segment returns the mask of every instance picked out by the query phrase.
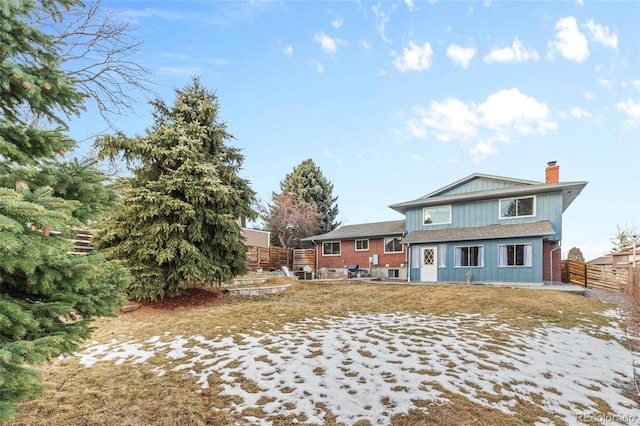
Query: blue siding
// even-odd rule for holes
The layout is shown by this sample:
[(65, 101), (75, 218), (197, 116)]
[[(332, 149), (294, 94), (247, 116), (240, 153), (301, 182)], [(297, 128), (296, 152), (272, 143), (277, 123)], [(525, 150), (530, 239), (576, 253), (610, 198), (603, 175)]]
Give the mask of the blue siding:
[(561, 240), (562, 210), (562, 196), (560, 193), (546, 194), (536, 196), (536, 215), (532, 217), (521, 218), (499, 219), (499, 199), (459, 204), (452, 205), (452, 224), (423, 226), (423, 208), (407, 210), (405, 214), (407, 231), (411, 232), (417, 230), (447, 228), (468, 227), (508, 223), (519, 223), (549, 220), (557, 233), (550, 239), (555, 240)]
[[(453, 283), (466, 282), (467, 271), (472, 273), (472, 282), (478, 283), (487, 282), (520, 282), (537, 283), (542, 282), (543, 248), (542, 238), (514, 238), (510, 239), (450, 242), (446, 244), (446, 267), (438, 268), (438, 282), (447, 283)], [(498, 246), (503, 244), (532, 244), (532, 266), (502, 267), (498, 266), (499, 256)], [(484, 267), (454, 267), (454, 250), (455, 246), (484, 246)], [(420, 282), (420, 269), (411, 264), (411, 281)], [(437, 256), (444, 256), (440, 251)]]
[(466, 183), (462, 184), (437, 195), (450, 195), (474, 192), (492, 190), (516, 186), (521, 185), (514, 182), (494, 179), (478, 178)]

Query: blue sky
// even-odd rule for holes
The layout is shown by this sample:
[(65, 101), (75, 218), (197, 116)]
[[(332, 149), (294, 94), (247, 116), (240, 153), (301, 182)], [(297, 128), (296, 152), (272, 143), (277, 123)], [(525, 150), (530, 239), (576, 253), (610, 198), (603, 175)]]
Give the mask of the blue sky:
[[(143, 46), (133, 59), (151, 70), (152, 92), (171, 105), (176, 87), (184, 87), (194, 75), (220, 98), (221, 116), (245, 157), (243, 177), (249, 179), (261, 200), (266, 203), (292, 168), (311, 157), (334, 186), (343, 225), (403, 218), (387, 206), (414, 199), (476, 172), (543, 182), (547, 161), (558, 161), (561, 181), (586, 181), (590, 183), (564, 214), (563, 254), (576, 245), (589, 260), (609, 250), (616, 226), (640, 228), (640, 2), (616, 2), (414, 1), (237, 1), (103, 1), (102, 6), (133, 26)], [(152, 125), (147, 93), (140, 93), (132, 115), (112, 119), (118, 128), (133, 137)], [(91, 107), (71, 125), (71, 135), (81, 141), (80, 152), (89, 148), (91, 136), (108, 128)]]

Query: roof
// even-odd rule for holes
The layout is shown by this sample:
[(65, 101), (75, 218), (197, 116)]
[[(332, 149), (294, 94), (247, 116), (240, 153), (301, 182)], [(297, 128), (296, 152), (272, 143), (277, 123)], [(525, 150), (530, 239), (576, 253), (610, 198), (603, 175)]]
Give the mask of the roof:
[[(457, 203), (522, 196), (562, 192), (563, 210), (564, 212), (587, 184), (587, 181), (547, 183), (515, 179), (476, 173), (437, 190), (429, 194), (414, 200), (390, 205), (389, 207), (403, 214), (409, 209)], [(456, 187), (480, 178), (504, 181), (516, 184), (513, 186), (497, 189), (460, 193), (445, 195), (440, 195)]]
[(304, 238), (300, 241), (319, 241), (342, 240), (371, 237), (379, 237), (401, 235), (405, 232), (405, 221), (404, 220), (398, 220), (363, 224), (347, 225), (340, 227), (328, 233)]
[(430, 243), (451, 241), (474, 240), (483, 240), (505, 238), (543, 236), (553, 235), (555, 232), (549, 220), (533, 222), (488, 225), (484, 226), (453, 228), (446, 228), (422, 230), (411, 232), (402, 242), (407, 244), (418, 243)]
[(587, 262), (586, 263), (593, 265), (612, 265), (613, 263), (613, 259), (611, 255), (606, 255), (594, 259)]

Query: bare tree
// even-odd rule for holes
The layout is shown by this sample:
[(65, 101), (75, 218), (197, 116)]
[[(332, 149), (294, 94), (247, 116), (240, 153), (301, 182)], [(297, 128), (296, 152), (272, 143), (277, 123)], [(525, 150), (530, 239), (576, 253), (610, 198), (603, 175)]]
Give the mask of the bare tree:
[(109, 125), (113, 125), (110, 116), (130, 113), (137, 100), (134, 93), (141, 91), (149, 92), (149, 71), (136, 60), (142, 42), (134, 37), (134, 28), (129, 24), (118, 19), (116, 11), (101, 8), (101, 0), (86, 2), (84, 6), (71, 7), (64, 13), (61, 21), (51, 16), (40, 16), (36, 23), (46, 32), (53, 35), (55, 44), (60, 50), (62, 61), (62, 67), (67, 73), (79, 91), (95, 102), (100, 113)]
[(295, 248), (300, 247), (300, 239), (309, 236), (319, 233), (322, 216), (317, 210), (314, 204), (310, 203), (296, 203), (293, 196), (290, 193), (284, 192), (280, 194), (273, 193), (272, 198), (272, 203), (268, 204), (267, 208), (261, 208), (261, 216), (265, 223), (268, 230), (275, 234), (281, 246), (284, 247)]

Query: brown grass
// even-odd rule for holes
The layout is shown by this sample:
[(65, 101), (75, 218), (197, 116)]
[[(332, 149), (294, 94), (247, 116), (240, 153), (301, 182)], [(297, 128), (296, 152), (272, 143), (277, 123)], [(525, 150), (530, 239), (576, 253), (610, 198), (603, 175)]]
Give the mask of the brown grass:
[[(188, 336), (204, 334), (225, 336), (278, 330), (287, 323), (328, 316), (344, 316), (351, 313), (407, 312), (440, 315), (455, 315), (462, 313), (493, 315), (514, 327), (529, 329), (540, 326), (542, 322), (562, 327), (571, 327), (581, 324), (581, 319), (588, 318), (596, 325), (607, 323), (606, 318), (591, 313), (605, 310), (609, 305), (582, 297), (558, 292), (472, 286), (423, 286), (368, 284), (334, 284), (294, 281), (277, 277), (271, 280), (270, 285), (293, 283), (294, 287), (287, 292), (272, 296), (235, 298), (218, 294), (213, 297), (214, 302), (169, 309), (157, 309), (152, 305), (146, 305), (136, 311), (97, 321), (92, 340), (104, 343), (111, 341), (143, 340), (166, 333)], [(219, 396), (220, 387), (215, 374), (209, 376), (209, 389), (201, 389), (194, 379), (179, 372), (169, 372), (162, 377), (152, 370), (160, 361), (151, 358), (147, 363), (117, 365), (110, 363), (99, 363), (90, 368), (80, 367), (75, 357), (55, 361), (41, 369), (48, 390), (43, 398), (23, 404), (21, 417), (10, 425), (119, 425), (230, 425), (242, 420), (224, 411), (234, 397)], [(525, 403), (518, 405), (518, 416), (510, 416), (493, 409), (478, 405), (461, 396), (442, 391), (450, 404), (420, 401), (415, 404), (421, 408), (392, 418), (392, 425), (530, 425), (542, 414), (539, 408)], [(295, 420), (282, 416), (272, 419), (274, 424), (290, 424)], [(325, 425), (336, 425), (334, 416), (326, 409)], [(262, 409), (258, 406), (244, 414), (262, 416)], [(254, 391), (255, 384), (246, 382), (246, 391)]]

